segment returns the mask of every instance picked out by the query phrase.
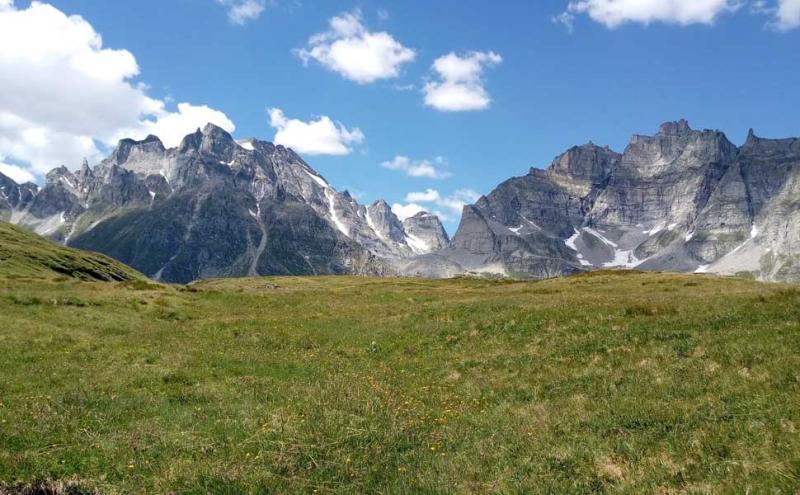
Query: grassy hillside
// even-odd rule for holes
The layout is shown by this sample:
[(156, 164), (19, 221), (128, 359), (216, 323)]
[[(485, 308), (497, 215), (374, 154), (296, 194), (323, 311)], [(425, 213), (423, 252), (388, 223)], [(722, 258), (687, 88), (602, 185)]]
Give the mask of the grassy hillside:
[(0, 220), (0, 276), (8, 278), (46, 278), (65, 277), (85, 280), (108, 281), (123, 281), (144, 280), (144, 276), (130, 268), (103, 255), (73, 249), (62, 246), (30, 232)]
[(477, 280), (432, 281), (353, 278), (275, 278), (211, 281), (187, 287), (83, 282), (71, 279), (25, 280), (0, 276), (0, 469), (0, 486), (55, 482), (104, 493), (392, 493), (796, 493), (800, 485), (800, 295), (798, 288), (699, 276), (608, 272), (557, 280), (519, 283)]

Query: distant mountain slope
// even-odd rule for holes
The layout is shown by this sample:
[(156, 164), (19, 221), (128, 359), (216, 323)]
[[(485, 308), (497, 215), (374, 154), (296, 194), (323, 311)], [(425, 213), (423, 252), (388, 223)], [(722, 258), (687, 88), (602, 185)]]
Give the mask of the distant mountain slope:
[(185, 137), (178, 148), (166, 149), (155, 135), (140, 141), (122, 140), (110, 156), (92, 169), (86, 162), (76, 173), (63, 166), (50, 171), (41, 190), (34, 185), (19, 186), (6, 177), (0, 177), (0, 217), (70, 246), (99, 251), (124, 262), (155, 279), (174, 282), (186, 282), (201, 278), (279, 274), (358, 274), (381, 275), (394, 273), (397, 260), (438, 250), (449, 242), (438, 218), (431, 215), (401, 223), (384, 200), (364, 207), (346, 191), (340, 193), (290, 149), (253, 139), (237, 142), (225, 131), (211, 124)]
[(555, 159), (547, 170), (532, 168), (527, 176), (509, 179), (474, 204), (465, 207), (458, 230), (448, 249), (410, 261), (406, 273), (437, 276), (469, 271), (523, 277), (543, 278), (602, 268), (616, 267), (745, 275), (764, 280), (800, 280), (800, 139), (760, 139), (751, 131), (744, 146), (737, 148), (719, 131), (691, 129), (685, 120), (663, 124), (655, 136), (634, 136), (623, 154), (590, 143), (573, 148)]
[(43, 187), (17, 183), (0, 174), (0, 217), (67, 245), (102, 252), (160, 281), (183, 282), (205, 278), (262, 275), (348, 274), (446, 277), (467, 273), (524, 278), (548, 278), (584, 271), (617, 267), (673, 271), (735, 274), (765, 280), (800, 281), (800, 139), (762, 139), (751, 132), (741, 148), (731, 143), (721, 131), (692, 129), (685, 120), (665, 123), (654, 136), (634, 135), (622, 154), (591, 143), (569, 149), (545, 169), (531, 168), (527, 175), (509, 179), (464, 209), (458, 230), (451, 241), (436, 216), (424, 212), (401, 222), (384, 200), (361, 206), (347, 191), (339, 192), (290, 149), (257, 140), (238, 141), (213, 124), (185, 137), (178, 148), (166, 149), (154, 135), (140, 141), (122, 140), (112, 154), (92, 169), (86, 162), (78, 172), (60, 166), (48, 173)]
[(65, 276), (83, 280), (106, 281), (121, 281), (144, 280), (145, 277), (128, 267), (103, 255), (65, 247), (7, 223), (0, 221), (0, 276), (53, 278), (59, 276)]

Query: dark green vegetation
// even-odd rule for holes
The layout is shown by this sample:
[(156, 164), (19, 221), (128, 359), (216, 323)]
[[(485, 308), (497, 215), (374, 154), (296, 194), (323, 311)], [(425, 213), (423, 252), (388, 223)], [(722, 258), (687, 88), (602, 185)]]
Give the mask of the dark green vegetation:
[(32, 277), (52, 277), (57, 276), (90, 281), (144, 281), (145, 277), (125, 265), (103, 255), (69, 248), (61, 246), (28, 231), (0, 221), (0, 276), (9, 279)]
[(800, 477), (800, 288), (702, 276), (606, 272), (541, 282), (340, 278), (271, 278), (210, 281), (186, 287), (124, 282), (99, 283), (49, 275), (18, 261), (0, 264), (0, 484), (62, 483), (68, 493), (429, 493), (797, 493)]

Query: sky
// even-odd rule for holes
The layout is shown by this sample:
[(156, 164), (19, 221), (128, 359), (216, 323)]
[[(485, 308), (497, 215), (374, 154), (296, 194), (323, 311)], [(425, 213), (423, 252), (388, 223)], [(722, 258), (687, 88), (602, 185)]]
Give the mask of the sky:
[(452, 234), (463, 207), (511, 176), (525, 175), (530, 167), (544, 167), (567, 148), (590, 141), (622, 151), (632, 134), (653, 134), (662, 122), (686, 118), (694, 128), (722, 129), (734, 143), (741, 144), (751, 126), (762, 137), (800, 136), (800, 0), (391, 0), (149, 0), (102, 2), (95, 0), (0, 0), (0, 171), (15, 179), (42, 182), (44, 173), (61, 163), (76, 169), (85, 156), (94, 165), (122, 138), (157, 134), (168, 146), (209, 121), (229, 130), (238, 139), (253, 137), (290, 146), (340, 190), (348, 189), (362, 204), (384, 197), (402, 218), (423, 209), (438, 213)]

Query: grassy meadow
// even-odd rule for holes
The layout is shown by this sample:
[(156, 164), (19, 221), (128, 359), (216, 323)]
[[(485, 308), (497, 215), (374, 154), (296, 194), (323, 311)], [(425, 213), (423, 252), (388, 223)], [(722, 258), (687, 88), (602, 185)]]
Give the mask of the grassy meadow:
[(604, 272), (536, 283), (464, 279), (438, 281), (336, 277), (213, 280), (180, 287), (151, 284), (136, 276), (124, 282), (88, 282), (63, 274), (16, 268), (0, 253), (0, 492), (19, 493), (23, 486), (40, 483), (64, 487), (63, 493), (285, 494), (614, 493), (797, 493), (800, 488), (800, 288), (707, 276)]

